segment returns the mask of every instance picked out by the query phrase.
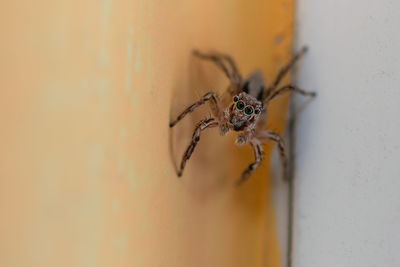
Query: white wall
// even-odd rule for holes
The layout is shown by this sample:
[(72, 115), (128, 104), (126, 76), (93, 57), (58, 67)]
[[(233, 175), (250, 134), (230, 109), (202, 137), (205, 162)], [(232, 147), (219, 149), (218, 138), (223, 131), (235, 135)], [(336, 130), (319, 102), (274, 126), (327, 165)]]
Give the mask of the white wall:
[(297, 83), (304, 89), (316, 90), (319, 94), (317, 99), (303, 110), (298, 121), (295, 228), (293, 267), (337, 267), (400, 266), (400, 59), (400, 1), (332, 0), (299, 0), (297, 6), (298, 47), (307, 43), (311, 50), (299, 66)]

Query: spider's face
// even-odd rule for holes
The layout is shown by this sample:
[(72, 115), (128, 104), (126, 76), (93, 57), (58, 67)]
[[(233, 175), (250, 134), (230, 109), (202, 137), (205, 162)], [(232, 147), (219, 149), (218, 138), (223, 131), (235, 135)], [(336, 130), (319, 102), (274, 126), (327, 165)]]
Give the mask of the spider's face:
[(256, 122), (263, 108), (262, 102), (261, 102), (254, 97), (244, 92), (242, 92), (233, 98), (233, 103), (230, 108), (230, 123), (232, 124), (235, 131), (242, 131), (246, 127)]

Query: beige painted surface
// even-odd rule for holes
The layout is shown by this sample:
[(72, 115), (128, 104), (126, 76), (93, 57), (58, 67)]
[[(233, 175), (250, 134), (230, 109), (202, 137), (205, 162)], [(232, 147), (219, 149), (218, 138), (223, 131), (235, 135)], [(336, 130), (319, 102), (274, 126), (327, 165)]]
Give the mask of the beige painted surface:
[[(232, 185), (252, 159), (251, 149), (234, 147), (234, 133), (223, 139), (215, 129), (205, 133), (182, 178), (177, 180), (171, 158), (169, 139), (173, 140), (173, 157), (177, 162), (189, 141), (194, 122), (207, 114), (207, 109), (185, 120), (171, 132), (167, 126), (170, 118), (207, 91), (214, 90), (221, 93), (227, 85), (227, 79), (212, 65), (190, 57), (191, 49), (217, 50), (233, 54), (245, 75), (258, 67), (269, 77), (273, 77), (288, 58), (292, 39), (292, 0), (158, 1), (91, 0), (85, 1), (38, 0), (34, 1), (4, 1), (0, 5), (0, 149), (0, 266), (231, 266), (281, 266), (275, 227), (275, 217), (271, 201), (268, 173), (269, 157), (249, 182), (239, 188)], [(283, 98), (272, 104), (269, 127), (282, 131), (288, 99)], [(268, 155), (272, 146), (266, 146)]]

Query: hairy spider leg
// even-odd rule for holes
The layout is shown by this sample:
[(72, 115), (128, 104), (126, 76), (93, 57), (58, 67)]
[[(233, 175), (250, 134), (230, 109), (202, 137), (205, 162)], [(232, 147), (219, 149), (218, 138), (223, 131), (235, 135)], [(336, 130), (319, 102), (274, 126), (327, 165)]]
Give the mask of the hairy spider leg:
[(278, 96), (291, 91), (296, 92), (302, 95), (314, 97), (316, 96), (316, 93), (303, 90), (295, 86), (291, 85), (287, 85), (280, 88), (270, 95), (269, 97), (264, 100), (264, 102), (267, 102), (273, 99)]
[(264, 158), (264, 151), (259, 140), (255, 138), (250, 143), (253, 149), (254, 153), (255, 161), (249, 165), (247, 169), (243, 172), (241, 178), (237, 181), (237, 185), (239, 185), (246, 181), (251, 175), (261, 164)]
[(288, 178), (288, 173), (289, 169), (287, 153), (283, 139), (278, 133), (268, 130), (264, 130), (257, 134), (257, 138), (262, 142), (266, 142), (271, 141), (275, 142), (278, 146), (278, 148), (282, 164), (283, 170), (283, 176), (286, 181)]
[(173, 127), (182, 119), (188, 114), (194, 111), (195, 109), (209, 101), (210, 101), (210, 105), (214, 115), (219, 117), (222, 116), (222, 112), (221, 105), (219, 98), (217, 94), (213, 92), (208, 92), (198, 101), (193, 104), (187, 108), (173, 121), (168, 125), (172, 128)]
[(232, 72), (235, 78), (236, 78), (237, 84), (241, 85), (243, 80), (242, 77), (242, 76), (236, 64), (234, 59), (230, 55), (224, 54), (220, 55), (229, 63), (232, 69)]
[(295, 63), (307, 52), (308, 48), (309, 47), (304, 46), (289, 62), (288, 64), (281, 69), (271, 87), (268, 88), (264, 98), (268, 98), (270, 94), (274, 91), (279, 84), (283, 78), (289, 71), (290, 69), (294, 67)]
[[(224, 54), (211, 53), (207, 54), (201, 52), (197, 50), (193, 50), (193, 54), (198, 57), (205, 60), (209, 60), (213, 62), (224, 72), (226, 76), (230, 81), (232, 86), (234, 87), (233, 90), (228, 90), (231, 95), (237, 94), (239, 92), (241, 84), (242, 84), (242, 76), (239, 71), (234, 60), (231, 56)], [(229, 65), (229, 69), (226, 63), (226, 61)]]
[(204, 119), (199, 122), (196, 126), (196, 127), (192, 136), (192, 140), (190, 144), (186, 150), (183, 156), (178, 174), (179, 178), (181, 176), (185, 167), (186, 163), (190, 158), (196, 146), (200, 139), (201, 130), (202, 131), (208, 128), (212, 128), (218, 126), (218, 121), (214, 118), (207, 118), (209, 119)]

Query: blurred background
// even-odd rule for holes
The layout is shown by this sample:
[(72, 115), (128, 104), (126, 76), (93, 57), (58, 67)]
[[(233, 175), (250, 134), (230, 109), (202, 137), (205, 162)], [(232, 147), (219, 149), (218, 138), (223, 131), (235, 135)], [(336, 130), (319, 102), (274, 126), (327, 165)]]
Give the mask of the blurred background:
[[(296, 164), (294, 188), (293, 266), (400, 266), (397, 226), (400, 218), (400, 177), (399, 104), (400, 38), (398, 34), (400, 4), (394, 1), (293, 0), (167, 1), (152, 0), (24, 1), (2, 1), (0, 5), (0, 148), (0, 266), (251, 266), (287, 266), (288, 202), (288, 185), (281, 180), (281, 169), (271, 143), (265, 145), (266, 157), (262, 167), (239, 189), (233, 184), (254, 157), (249, 147), (234, 146), (235, 134), (221, 138), (215, 129), (204, 134), (181, 179), (177, 178), (174, 169), (190, 139), (194, 124), (210, 112), (204, 107), (170, 131), (168, 124), (182, 109), (208, 91), (223, 92), (229, 82), (214, 65), (194, 59), (190, 52), (195, 48), (205, 51), (215, 50), (233, 55), (244, 76), (257, 68), (264, 73), (268, 84), (296, 50), (305, 44), (311, 49), (299, 64), (293, 81), (304, 89), (318, 92), (318, 97), (307, 105), (298, 97), (293, 102), (296, 113)], [(288, 95), (273, 102), (269, 110), (268, 128), (283, 133), (287, 124), (289, 100)]]
[(400, 98), (400, 37), (398, 33), (400, 2), (387, 0), (381, 1), (330, 1), (299, 0), (296, 5), (297, 45), (301, 46), (305, 42), (310, 44), (310, 52), (298, 70), (297, 83), (302, 87), (318, 90), (318, 100), (307, 106), (298, 118), (295, 210), (294, 249), (293, 261), (296, 266), (400, 266), (399, 245), (400, 236), (397, 230), (400, 220), (400, 138), (399, 102)]
[[(227, 79), (214, 65), (196, 60), (191, 54), (195, 48), (205, 51), (216, 50), (233, 55), (245, 76), (255, 69), (261, 69), (267, 77), (274, 76), (290, 57), (293, 43), (293, 1), (286, 1), (189, 1), (147, 1), (133, 0), (53, 1), (4, 1), (0, 9), (2, 39), (0, 52), (1, 84), (0, 190), (0, 266), (279, 266), (281, 261), (269, 178), (269, 159), (244, 187), (236, 188), (234, 183), (253, 158), (250, 147), (240, 148), (234, 145), (234, 134), (222, 139), (216, 128), (204, 134), (181, 179), (177, 178), (173, 163), (180, 160), (191, 137), (195, 122), (209, 114), (207, 106), (186, 119), (172, 131), (167, 127), (171, 118), (206, 92), (213, 90), (221, 94), (228, 85)], [(271, 109), (270, 126), (280, 132), (284, 128), (288, 98), (280, 98)], [(272, 148), (271, 144), (265, 147), (268, 155)]]

